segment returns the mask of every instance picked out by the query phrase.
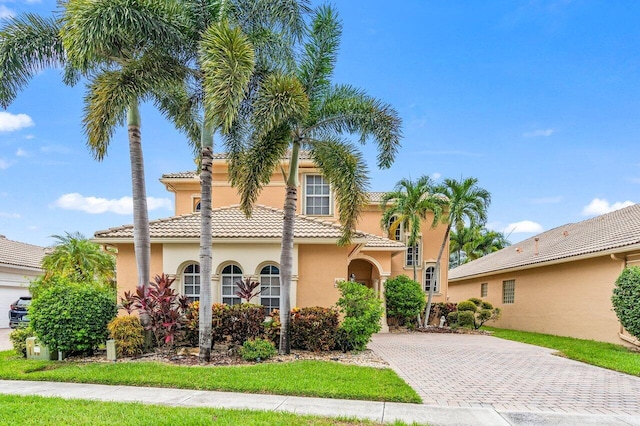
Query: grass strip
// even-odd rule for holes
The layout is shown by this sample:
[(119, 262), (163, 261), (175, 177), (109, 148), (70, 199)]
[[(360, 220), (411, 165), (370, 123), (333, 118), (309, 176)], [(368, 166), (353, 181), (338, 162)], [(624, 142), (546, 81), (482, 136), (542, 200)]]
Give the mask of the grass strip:
[[(0, 418), (10, 424), (26, 426), (47, 424), (104, 426), (111, 425), (226, 425), (291, 425), (334, 426), (379, 425), (380, 423), (363, 420), (302, 415), (281, 412), (203, 408), (172, 407), (134, 403), (100, 402), (95, 401), (29, 396), (0, 395)], [(395, 426), (406, 425), (402, 422), (395, 422)]]
[(526, 343), (558, 350), (562, 356), (589, 364), (640, 377), (640, 352), (632, 350), (624, 346), (610, 343), (537, 333), (486, 327), (482, 328), (492, 332), (495, 337)]
[(42, 361), (27, 360), (17, 356), (13, 351), (0, 352), (0, 379), (15, 380), (31, 380), (160, 387), (285, 395), (364, 400), (422, 403), (417, 393), (391, 370), (340, 364), (326, 361), (314, 361), (304, 360), (287, 363), (265, 363), (246, 366), (175, 366), (157, 362), (79, 363), (74, 362)]

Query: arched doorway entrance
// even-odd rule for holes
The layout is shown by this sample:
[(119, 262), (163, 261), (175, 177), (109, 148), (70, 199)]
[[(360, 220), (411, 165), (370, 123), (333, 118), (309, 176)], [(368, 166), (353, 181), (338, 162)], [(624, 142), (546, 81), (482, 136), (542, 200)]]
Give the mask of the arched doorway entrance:
[[(351, 259), (351, 260), (348, 266), (348, 275), (349, 279), (362, 284), (373, 290), (378, 297), (384, 301), (384, 283), (389, 276), (389, 272), (385, 274), (382, 270), (382, 266), (374, 259), (360, 255), (360, 257)], [(388, 329), (386, 317), (386, 307), (381, 320), (381, 332), (388, 332)]]

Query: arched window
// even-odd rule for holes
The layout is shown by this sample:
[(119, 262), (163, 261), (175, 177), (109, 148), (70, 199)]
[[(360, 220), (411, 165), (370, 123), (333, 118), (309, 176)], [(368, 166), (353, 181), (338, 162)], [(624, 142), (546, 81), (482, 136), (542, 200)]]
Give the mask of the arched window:
[[(397, 241), (402, 241), (402, 235), (403, 227), (402, 223), (399, 223), (395, 230), (394, 234), (388, 236), (392, 239), (394, 239)], [(392, 225), (398, 220), (397, 216), (393, 215), (389, 220), (389, 229), (391, 229)]]
[(279, 309), (280, 305), (280, 283), (279, 268), (274, 265), (267, 265), (260, 270), (260, 287), (261, 291), (260, 296), (260, 302), (265, 308), (267, 315), (269, 315), (273, 309)]
[(237, 281), (242, 281), (242, 272), (241, 268), (235, 265), (228, 265), (222, 269), (222, 303), (230, 305), (240, 304), (241, 300), (235, 293), (239, 290), (236, 284)]
[(201, 201), (197, 201), (197, 203), (196, 203), (194, 208), (194, 212), (198, 212), (201, 211)]
[(436, 275), (436, 271), (435, 264), (431, 264), (426, 267), (425, 272), (425, 292), (429, 292), (432, 284), (434, 288), (433, 292), (438, 294), (439, 289), (438, 281)]
[(183, 294), (187, 297), (190, 302), (197, 301), (199, 300), (200, 292), (200, 268), (198, 264), (193, 263), (187, 265), (184, 269), (182, 275), (183, 290)]

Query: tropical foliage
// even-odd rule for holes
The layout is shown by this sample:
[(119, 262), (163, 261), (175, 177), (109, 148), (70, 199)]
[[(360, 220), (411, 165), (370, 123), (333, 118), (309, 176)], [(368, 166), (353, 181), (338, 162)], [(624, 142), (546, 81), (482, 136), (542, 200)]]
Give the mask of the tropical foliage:
[(635, 266), (625, 268), (616, 281), (612, 297), (612, 302), (614, 310), (621, 323), (626, 330), (635, 337), (640, 338), (640, 267)]
[(450, 234), (450, 254), (449, 267), (453, 268), (465, 263), (475, 260), (486, 255), (502, 249), (511, 245), (502, 232), (489, 230), (481, 226), (466, 226), (459, 230), (452, 230)]
[(249, 94), (250, 114), (246, 116), (240, 115), (232, 130), (227, 136), (230, 158), (230, 174), (232, 185), (238, 188), (241, 198), (241, 207), (248, 216), (263, 186), (267, 184), (283, 158), (289, 157), (288, 170), (284, 171), (286, 191), (280, 269), (281, 291), (280, 311), (282, 328), (279, 349), (280, 353), (290, 353), (290, 291), (293, 256), (292, 252), (298, 182), (298, 165), (301, 148), (305, 150), (334, 191), (343, 232), (339, 244), (348, 244), (362, 207), (366, 201), (368, 185), (367, 168), (360, 152), (355, 145), (343, 139), (344, 134), (358, 134), (361, 144), (372, 138), (378, 144), (378, 167), (390, 167), (399, 146), (400, 130), (400, 119), (391, 107), (368, 95), (364, 91), (348, 85), (332, 85), (331, 78), (337, 57), (341, 28), (336, 12), (330, 7), (324, 6), (316, 10), (300, 58), (292, 71), (286, 68), (274, 69), (262, 78), (259, 89)]

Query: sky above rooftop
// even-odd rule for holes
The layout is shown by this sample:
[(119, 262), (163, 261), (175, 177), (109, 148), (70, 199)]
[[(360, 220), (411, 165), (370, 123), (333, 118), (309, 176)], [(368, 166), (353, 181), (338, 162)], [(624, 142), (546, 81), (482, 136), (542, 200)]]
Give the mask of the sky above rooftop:
[[(362, 147), (370, 164), (371, 191), (390, 191), (399, 179), (428, 175), (438, 180), (474, 176), (492, 195), (488, 227), (505, 232), (514, 243), (551, 228), (591, 217), (640, 201), (640, 57), (636, 51), (640, 41), (640, 2), (563, 0), (553, 1), (445, 1), (410, 0), (398, 2), (371, 0), (334, 2), (343, 23), (343, 37), (333, 82), (352, 84), (395, 106), (403, 120), (403, 145), (391, 169), (376, 170), (374, 144)], [(124, 128), (117, 130), (105, 160), (96, 162), (87, 148), (81, 126), (84, 86), (64, 87), (59, 70), (48, 70), (37, 75), (6, 111), (0, 110), (0, 233), (8, 238), (38, 245), (52, 245), (51, 235), (78, 231), (90, 237), (96, 231), (133, 222), (127, 133)], [(185, 139), (148, 104), (142, 107), (142, 132), (150, 218), (171, 217), (174, 200), (158, 180), (163, 173), (195, 169), (192, 151)], [(49, 16), (56, 6), (55, 0), (0, 0), (0, 19), (25, 11)]]

